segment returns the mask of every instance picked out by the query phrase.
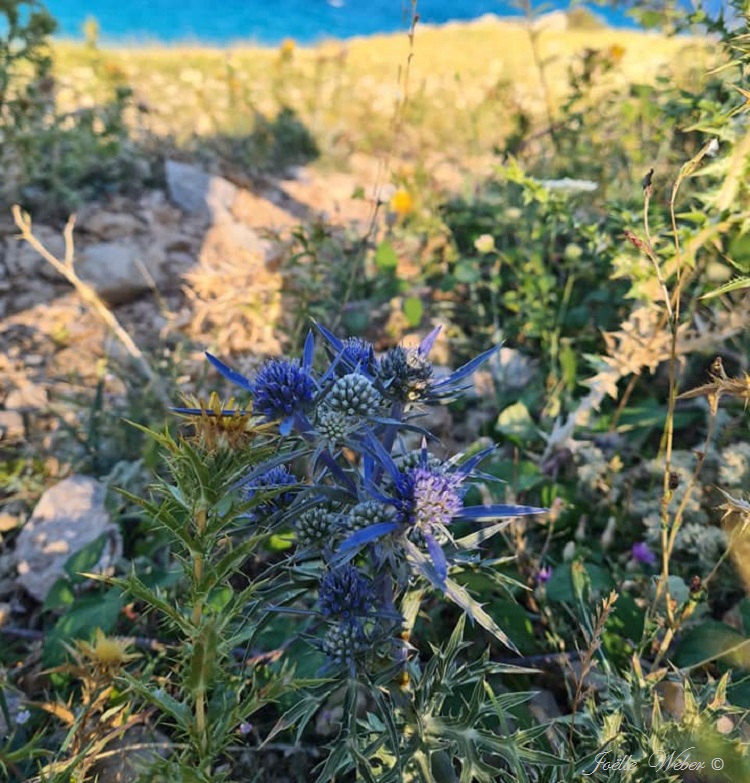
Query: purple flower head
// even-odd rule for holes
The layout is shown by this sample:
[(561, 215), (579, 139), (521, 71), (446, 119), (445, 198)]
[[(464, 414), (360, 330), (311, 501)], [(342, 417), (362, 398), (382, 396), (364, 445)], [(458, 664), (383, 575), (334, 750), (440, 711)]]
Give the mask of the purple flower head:
[(307, 369), (301, 366), (298, 360), (282, 359), (272, 359), (264, 363), (258, 372), (254, 385), (254, 412), (264, 416), (269, 420), (290, 417), (313, 398), (315, 389), (314, 381)]
[(538, 584), (543, 585), (549, 582), (552, 576), (552, 568), (548, 566), (543, 566), (545, 567), (540, 568), (536, 576), (536, 580)]
[(352, 565), (347, 564), (341, 567), (326, 573), (322, 580), (319, 595), (319, 604), (321, 612), (327, 619), (353, 621), (367, 614), (373, 604), (372, 583)]
[(422, 530), (429, 531), (433, 526), (444, 527), (461, 511), (463, 504), (459, 492), (461, 477), (454, 473), (448, 473), (428, 467), (418, 467), (407, 472), (401, 485), (401, 492), (405, 495), (404, 504), (408, 522)]
[[(492, 450), (483, 451), (459, 463), (457, 458), (445, 463), (437, 463), (428, 453), (424, 441), (416, 467), (411, 459), (407, 460), (408, 467), (402, 471), (374, 434), (370, 433), (362, 442), (366, 453), (364, 461), (366, 487), (374, 500), (392, 506), (396, 512), (392, 520), (385, 519), (355, 530), (342, 544), (339, 550), (343, 556), (390, 536), (390, 550), (402, 550), (405, 559), (409, 554), (413, 567), (436, 586), (444, 588), (449, 564), (441, 544), (450, 537), (446, 527), (454, 520), (481, 521), (543, 513), (545, 509), (523, 506), (501, 504), (467, 507), (463, 503), (463, 485), (475, 472), (478, 465)], [(426, 546), (431, 570), (413, 561), (413, 547), (422, 543)], [(376, 478), (381, 470), (384, 475), (382, 487)], [(502, 527), (495, 525), (490, 536)], [(477, 542), (484, 540), (478, 534)]]
[(356, 337), (350, 337), (343, 340), (341, 348), (334, 360), (338, 362), (337, 373), (343, 375), (355, 371), (370, 376), (376, 364), (373, 345), (364, 339)]
[[(278, 465), (245, 480), (242, 485), (243, 494), (246, 501), (250, 501), (265, 490), (275, 490), (299, 484), (298, 479), (283, 465)], [(252, 508), (253, 519), (270, 515), (289, 505), (294, 498), (294, 493), (290, 491), (281, 491), (262, 501)]]
[(253, 394), (253, 413), (264, 416), (269, 421), (281, 419), (280, 433), (284, 435), (289, 434), (297, 416), (301, 417), (304, 425), (303, 410), (312, 400), (317, 388), (315, 380), (311, 374), (314, 350), (314, 338), (311, 331), (305, 342), (302, 362), (290, 359), (270, 359), (261, 366), (254, 383), (207, 352), (206, 355), (213, 366), (228, 380)]
[(656, 557), (645, 542), (638, 542), (633, 545), (631, 552), (632, 558), (637, 562), (646, 565), (655, 565), (657, 561)]

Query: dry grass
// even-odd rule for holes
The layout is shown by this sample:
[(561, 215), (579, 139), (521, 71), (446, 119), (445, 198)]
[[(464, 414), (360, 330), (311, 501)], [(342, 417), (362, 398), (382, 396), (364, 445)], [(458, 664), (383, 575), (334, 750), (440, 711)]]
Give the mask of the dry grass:
[[(271, 116), (283, 105), (291, 107), (322, 143), (325, 158), (341, 163), (354, 152), (391, 152), (405, 158), (419, 159), (434, 152), (456, 160), (489, 152), (509, 129), (512, 117), (519, 108), (541, 117), (544, 101), (527, 31), (521, 24), (505, 21), (483, 20), (474, 23), (418, 28), (409, 76), (408, 97), (400, 131), (394, 139), (394, 117), (404, 94), (404, 69), (409, 53), (408, 36), (400, 34), (325, 43), (311, 48), (294, 47), (287, 51), (240, 44), (224, 49), (165, 46), (107, 50), (97, 56), (76, 43), (56, 43), (60, 103), (74, 107), (91, 100), (98, 81), (122, 79), (134, 87), (137, 98), (150, 108), (144, 120), (151, 131), (183, 143), (193, 136), (242, 135), (254, 127), (255, 110)], [(565, 92), (568, 67), (575, 56), (587, 48), (616, 49), (623, 53), (617, 69), (609, 75), (605, 90), (631, 82), (652, 83), (669, 63), (687, 84), (701, 78), (710, 63), (711, 47), (687, 38), (675, 39), (633, 31), (605, 29), (592, 31), (547, 30), (537, 38), (554, 106), (559, 104)]]

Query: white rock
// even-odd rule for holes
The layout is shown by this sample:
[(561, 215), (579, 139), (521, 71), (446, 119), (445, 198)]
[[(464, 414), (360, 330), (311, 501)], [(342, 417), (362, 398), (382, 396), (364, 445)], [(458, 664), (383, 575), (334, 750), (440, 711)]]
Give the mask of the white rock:
[(238, 191), (237, 187), (222, 177), (210, 175), (191, 165), (169, 160), (164, 167), (170, 199), (185, 212), (215, 218), (231, 210)]
[(159, 282), (162, 276), (161, 267), (166, 261), (166, 255), (160, 245), (144, 248), (132, 241), (120, 241), (99, 243), (85, 248), (76, 261), (76, 268), (80, 277), (94, 287), (99, 295), (111, 304), (121, 304), (131, 301), (150, 289), (152, 285), (151, 280)]
[[(4, 265), (11, 276), (18, 276), (31, 277), (40, 276), (54, 280), (62, 279), (58, 272), (34, 249), (25, 241), (16, 236), (6, 238), (5, 257)], [(62, 234), (44, 225), (32, 225), (32, 233), (50, 253), (62, 261), (65, 254), (65, 243)]]
[(38, 601), (43, 602), (54, 584), (64, 573), (64, 566), (70, 557), (104, 534), (108, 536), (101, 559), (94, 570), (101, 571), (110, 567), (121, 554), (122, 545), (118, 527), (111, 522), (104, 504), (106, 489), (97, 481), (87, 476), (71, 476), (44, 492), (32, 515), (18, 534), (15, 552), (19, 584)]

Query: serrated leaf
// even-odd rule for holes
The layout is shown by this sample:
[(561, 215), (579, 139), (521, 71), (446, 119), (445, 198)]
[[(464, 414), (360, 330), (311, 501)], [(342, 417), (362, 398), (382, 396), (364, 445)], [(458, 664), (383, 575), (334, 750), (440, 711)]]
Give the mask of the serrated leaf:
[(477, 622), (505, 646), (517, 653), (515, 645), (477, 601), (470, 596), (466, 589), (448, 577), (442, 580), (430, 561), (412, 543), (407, 541), (406, 546), (410, 557), (418, 568), (419, 572), (437, 589), (443, 592), (445, 596), (463, 610), (469, 619)]
[(718, 288), (701, 296), (700, 299), (705, 300), (738, 290), (750, 288), (750, 276), (738, 276)]

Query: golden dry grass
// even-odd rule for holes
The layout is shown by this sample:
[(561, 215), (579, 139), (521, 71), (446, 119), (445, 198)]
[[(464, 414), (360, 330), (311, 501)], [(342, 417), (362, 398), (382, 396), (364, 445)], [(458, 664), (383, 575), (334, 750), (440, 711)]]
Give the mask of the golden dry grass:
[[(455, 158), (488, 153), (510, 128), (511, 120), (519, 108), (541, 118), (546, 102), (527, 29), (517, 22), (484, 19), (473, 23), (417, 28), (407, 84), (404, 73), (410, 50), (407, 34), (385, 35), (322, 44), (308, 48), (293, 46), (272, 49), (242, 44), (222, 49), (191, 46), (150, 46), (108, 49), (97, 55), (77, 44), (58, 42), (55, 47), (61, 104), (70, 106), (92, 101), (91, 94), (100, 78), (125, 81), (134, 87), (137, 98), (150, 108), (145, 122), (154, 133), (172, 136), (179, 144), (191, 137), (246, 133), (254, 126), (256, 110), (272, 117), (282, 104), (291, 107), (321, 142), (325, 156), (341, 162), (355, 152), (391, 152), (401, 157), (417, 158), (432, 153)], [(652, 83), (668, 67), (688, 84), (696, 84), (712, 63), (713, 52), (708, 42), (618, 29), (580, 30), (546, 30), (538, 36), (539, 55), (543, 60), (553, 111), (564, 97), (570, 63), (588, 47), (618, 52), (618, 65), (600, 89), (613, 89), (631, 82)], [(406, 93), (401, 123), (394, 121)]]

